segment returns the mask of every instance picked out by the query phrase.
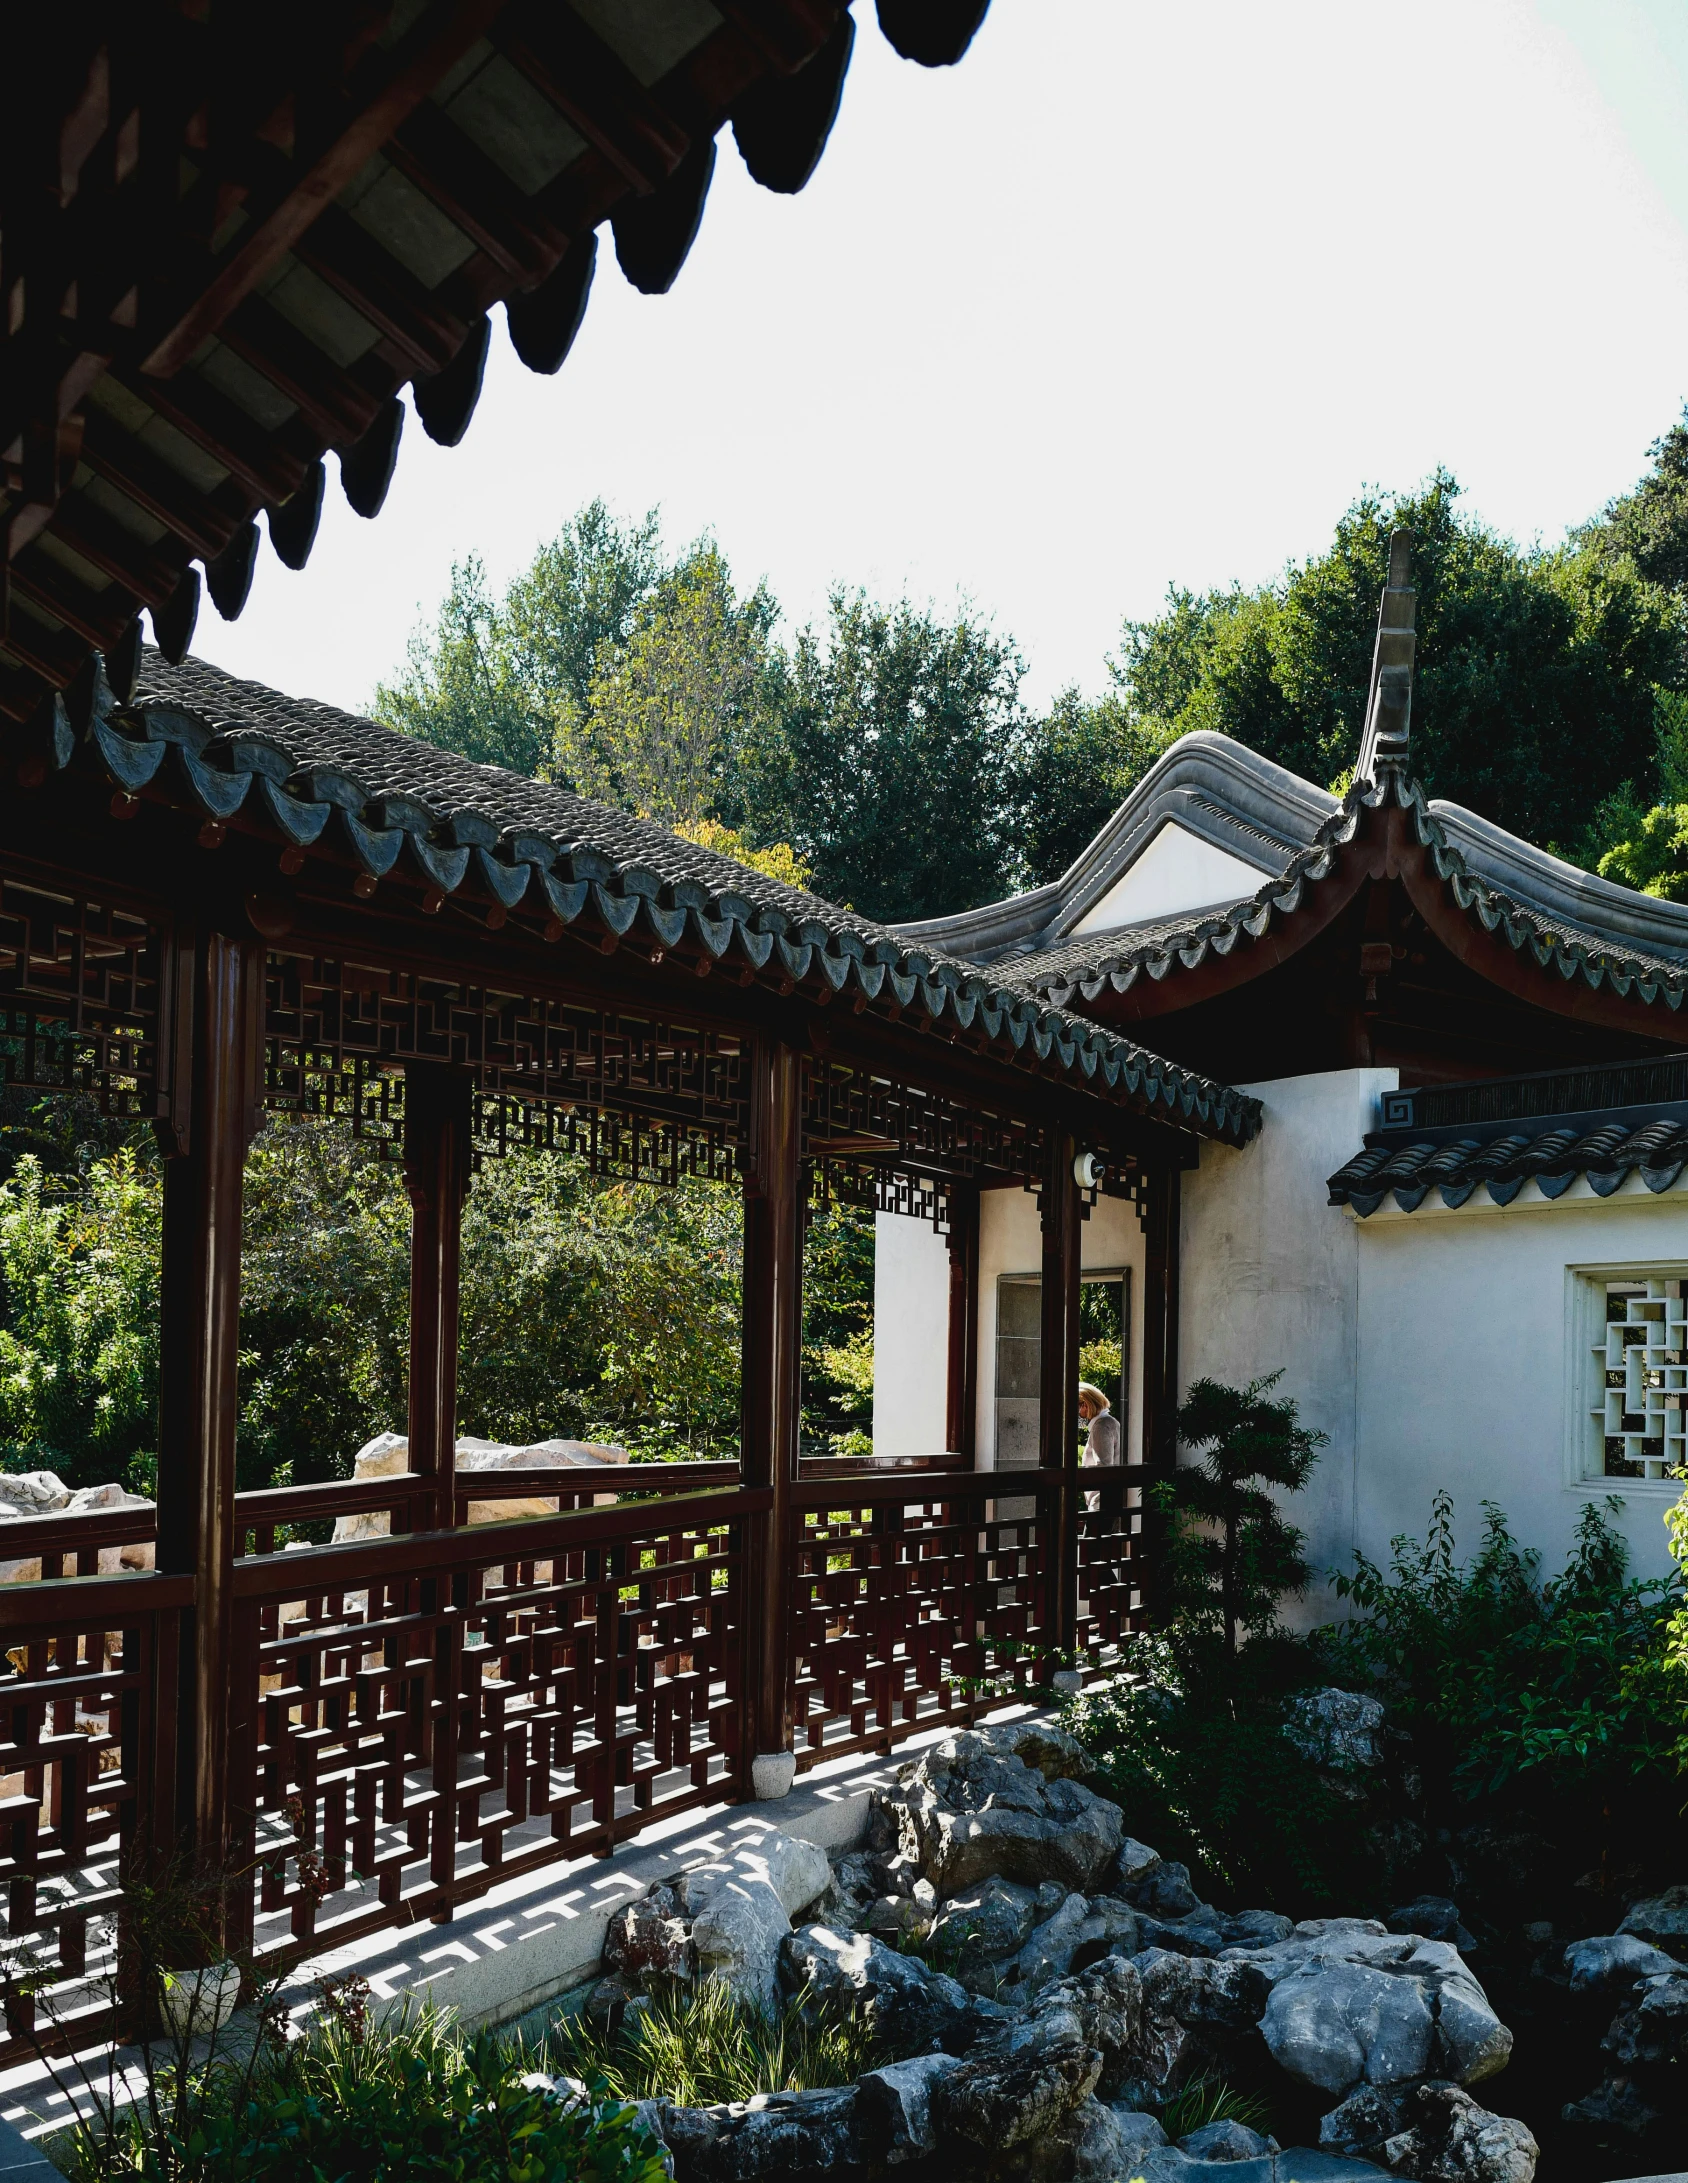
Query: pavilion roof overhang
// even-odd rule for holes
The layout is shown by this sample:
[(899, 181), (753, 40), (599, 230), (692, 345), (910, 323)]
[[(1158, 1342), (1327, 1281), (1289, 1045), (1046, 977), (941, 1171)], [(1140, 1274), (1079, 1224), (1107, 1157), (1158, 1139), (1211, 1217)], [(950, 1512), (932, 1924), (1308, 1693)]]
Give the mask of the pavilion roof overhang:
[[(303, 9), (265, 0), (215, 8), (165, 5), (38, 12), (4, 41), (12, 82), (0, 180), (0, 741), (102, 651), (119, 688), (128, 681), (143, 607), (172, 658), (186, 654), (204, 584), (225, 619), (240, 614), (255, 575), (261, 512), (279, 559), (302, 568), (316, 534), (330, 449), (353, 509), (373, 517), (387, 492), (409, 404), (434, 440), (456, 446), (478, 401), (496, 303), (524, 364), (547, 374), (561, 365), (586, 309), (600, 224), (609, 223), (623, 273), (646, 294), (667, 291), (696, 236), (725, 124), (756, 181), (786, 194), (805, 186), (835, 119), (856, 28), (848, 0), (444, 0)], [(899, 52), (928, 66), (959, 59), (989, 0), (876, 0), (880, 25)]]
[[(604, 953), (626, 951), (614, 976), (646, 994), (664, 988), (697, 1005), (704, 976), (747, 1018), (782, 1007), (827, 1008), (839, 1041), (980, 1097), (1029, 1098), (1034, 1087), (1073, 1110), (1242, 1145), (1260, 1129), (1259, 1102), (1147, 1051), (1126, 1035), (630, 815), (493, 766), (481, 765), (358, 717), (242, 682), (191, 658), (175, 668), (148, 649), (126, 704), (96, 676), (84, 720), (56, 701), (50, 734), (26, 760), (27, 778), (73, 805), (131, 869), (156, 867), (161, 887), (211, 890), (278, 941), (325, 918), (394, 950), (456, 963), (483, 983), (569, 934), (582, 975), (604, 982)], [(137, 816), (153, 822), (169, 852), (123, 850)], [(51, 835), (28, 820), (17, 798), (22, 839)]]
[[(1549, 1012), (1664, 1040), (1679, 1036), (1674, 1022), (1688, 995), (1688, 914), (1582, 875), (1456, 807), (1433, 805), (1400, 765), (1385, 764), (1352, 785), (1306, 849), (1248, 899), (1142, 927), (1101, 934), (997, 963), (998, 973), (1032, 994), (1118, 1022), (1148, 1022), (1241, 987), (1302, 952), (1373, 882), (1397, 883), (1436, 940), (1450, 955), (1493, 986)], [(1587, 901), (1560, 915), (1538, 881), (1571, 883)], [(1646, 913), (1661, 930), (1640, 935), (1632, 929)], [(1517, 892), (1498, 879), (1515, 864)]]

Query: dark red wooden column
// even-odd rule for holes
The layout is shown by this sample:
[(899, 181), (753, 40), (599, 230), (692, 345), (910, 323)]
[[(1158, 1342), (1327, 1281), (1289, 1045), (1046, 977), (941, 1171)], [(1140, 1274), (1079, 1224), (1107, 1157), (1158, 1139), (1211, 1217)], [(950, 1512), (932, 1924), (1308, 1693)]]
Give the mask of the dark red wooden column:
[(976, 1458), (979, 1250), (981, 1192), (974, 1186), (958, 1182), (949, 1191), (949, 1247), (950, 1269), (946, 1427), (946, 1449), (971, 1467)]
[(1179, 1398), (1178, 1365), (1181, 1205), (1181, 1170), (1169, 1163), (1149, 1170), (1145, 1208), (1145, 1252), (1142, 1383), (1143, 1395), (1142, 1446), (1144, 1460), (1142, 1526), (1144, 1606), (1152, 1620), (1156, 1612), (1158, 1549), (1164, 1527), (1151, 1490), (1155, 1481), (1169, 1477), (1176, 1463), (1176, 1414)]
[(1042, 1236), (1040, 1399), (1040, 1468), (1061, 1471), (1064, 1479), (1055, 1497), (1054, 1568), (1050, 1571), (1052, 1642), (1069, 1649), (1076, 1639), (1078, 1584), (1077, 1558), (1080, 1308), (1081, 1202), (1074, 1167), (1079, 1148), (1070, 1133), (1052, 1126), (1048, 1129), (1040, 1204)]
[(455, 1454), (459, 1335), (460, 1246), (462, 1209), (469, 1185), (472, 1075), (468, 1069), (441, 1064), (411, 1063), (406, 1066), (404, 1172), (413, 1213), (411, 1254), (408, 1417), (409, 1467), (424, 1480), (413, 1505), (413, 1529), (450, 1529), (455, 1521)]
[(259, 941), (206, 930), (179, 934), (173, 948), (175, 1081), (164, 1171), (161, 1291), (157, 1566), (163, 1571), (196, 1576), (195, 1604), (182, 1617), (173, 1759), (161, 1748), (154, 1853), (185, 1852), (201, 1869), (220, 1869), (228, 1855), (231, 1829), (231, 1722), (257, 1695), (236, 1689), (231, 1660), (241, 1227), (244, 1155), (261, 1117), (263, 1038), (263, 950)]
[(779, 1795), (793, 1743), (792, 1651), (794, 1524), (792, 1493), (798, 1466), (802, 1297), (801, 1070), (797, 1051), (781, 1042), (759, 1038), (752, 1052), (751, 1142), (744, 1201), (742, 1462), (745, 1485), (772, 1487), (772, 1508), (750, 1524), (745, 1589), (747, 1691), (752, 1739), (747, 1764), (744, 1787)]

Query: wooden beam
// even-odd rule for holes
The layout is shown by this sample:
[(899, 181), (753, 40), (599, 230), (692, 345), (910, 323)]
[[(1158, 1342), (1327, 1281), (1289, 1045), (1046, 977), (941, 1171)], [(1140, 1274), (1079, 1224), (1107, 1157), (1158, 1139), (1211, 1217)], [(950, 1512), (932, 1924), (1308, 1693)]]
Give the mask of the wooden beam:
[(428, 1531), (449, 1530), (455, 1522), (455, 1453), (459, 1331), (460, 1243), (462, 1209), (469, 1185), (472, 1072), (442, 1064), (406, 1064), (404, 1174), (413, 1212), (410, 1275), (409, 1468), (425, 1481), (413, 1505), (412, 1528)]
[(294, 255), (355, 307), (397, 351), (409, 370), (431, 373), (443, 367), (459, 350), (478, 311), (448, 307), (439, 291), (429, 291), (338, 206), (326, 210), (295, 247)]
[(88, 592), (66, 572), (38, 553), (31, 561), (13, 561), (10, 571), (11, 584), (20, 595), (32, 600), (92, 646), (103, 651), (134, 619), (138, 602), (133, 594), (115, 585), (103, 593)]
[(759, 1038), (754, 1045), (750, 1151), (744, 1201), (741, 1465), (746, 1487), (772, 1487), (772, 1509), (755, 1528), (746, 1596), (748, 1652), (746, 1681), (753, 1732), (745, 1759), (778, 1761), (793, 1748), (793, 1492), (798, 1466), (802, 1298), (801, 1195), (801, 1071), (797, 1051), (782, 1040)]
[(220, 339), (296, 405), (302, 418), (328, 447), (349, 444), (360, 437), (400, 381), (372, 357), (342, 369), (261, 296), (249, 296), (222, 326)]
[(190, 482), (102, 412), (92, 409), (87, 417), (81, 457), (88, 467), (171, 531), (198, 556), (215, 557), (251, 513), (239, 489), (222, 484), (209, 495), (199, 492)]
[(50, 525), (50, 533), (80, 557), (107, 574), (147, 605), (160, 604), (177, 588), (185, 558), (176, 540), (168, 541), (177, 549), (174, 556), (163, 546), (150, 545), (124, 527), (82, 495), (61, 502)]
[(387, 159), (448, 216), (520, 288), (542, 278), (574, 238), (539, 211), (540, 199), (523, 199), (499, 168), (436, 106), (426, 101), (412, 113), (384, 148)]
[(272, 431), (195, 375), (185, 372), (166, 384), (120, 373), (115, 376), (134, 395), (214, 458), (256, 502), (282, 501), (296, 490), (317, 450), (293, 447), (289, 420)]
[(505, 0), (443, 0), (428, 9), (388, 57), (382, 78), (309, 164), (272, 203), (248, 206), (249, 221), (210, 279), (202, 284), (185, 310), (156, 339), (143, 367), (150, 376), (167, 377), (178, 371), (272, 267), (300, 239), (393, 132), (496, 19)]
[[(1143, 1288), (1142, 1425), (1143, 1485), (1170, 1478), (1177, 1461), (1176, 1413), (1180, 1396), (1178, 1351), (1179, 1347), (1181, 1176), (1179, 1169), (1158, 1167), (1149, 1174), (1145, 1218), (1145, 1262)], [(1145, 1563), (1144, 1606), (1151, 1616), (1166, 1603), (1158, 1590), (1161, 1582), (1159, 1550), (1164, 1540), (1164, 1521), (1151, 1491), (1143, 1492), (1142, 1534)]]
[(530, 2), (506, 13), (489, 34), (506, 56), (614, 168), (631, 188), (642, 194), (655, 188), (676, 169), (689, 146), (689, 136), (639, 83), (618, 56), (571, 10)]
[(197, 1576), (197, 1597), (181, 1632), (175, 1835), (202, 1864), (217, 1868), (224, 1859), (231, 1833), (230, 1752), (257, 1691), (237, 1688), (231, 1671), (241, 1220), (244, 1155), (260, 1113), (263, 1049), (263, 960), (260, 945), (207, 928), (177, 934), (167, 963), (177, 1009), (186, 1011), (191, 1028), (192, 1097), (186, 1148), (165, 1159), (161, 1290), (157, 1562), (164, 1573)]

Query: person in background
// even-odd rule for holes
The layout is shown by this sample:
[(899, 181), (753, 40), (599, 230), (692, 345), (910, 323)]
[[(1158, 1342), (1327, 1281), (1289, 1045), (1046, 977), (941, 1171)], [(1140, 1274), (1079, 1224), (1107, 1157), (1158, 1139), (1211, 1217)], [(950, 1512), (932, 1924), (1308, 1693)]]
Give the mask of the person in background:
[[(1090, 1382), (1081, 1382), (1078, 1391), (1079, 1418), (1086, 1426), (1086, 1441), (1081, 1460), (1082, 1467), (1118, 1467), (1123, 1459), (1121, 1426), (1104, 1391)], [(1100, 1496), (1093, 1492), (1085, 1495), (1086, 1512), (1093, 1513), (1099, 1509)]]

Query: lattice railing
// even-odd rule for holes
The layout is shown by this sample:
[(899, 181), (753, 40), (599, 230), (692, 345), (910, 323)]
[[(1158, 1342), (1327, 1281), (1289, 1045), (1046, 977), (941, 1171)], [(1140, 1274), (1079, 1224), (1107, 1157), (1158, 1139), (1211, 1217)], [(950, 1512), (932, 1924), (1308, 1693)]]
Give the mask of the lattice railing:
[(1095, 1499), (1095, 1509), (1084, 1508), (1077, 1521), (1080, 1664), (1105, 1665), (1114, 1657), (1123, 1640), (1148, 1628), (1144, 1491), (1141, 1469), (1134, 1484), (1131, 1469), (1082, 1471), (1080, 1491), (1084, 1500)]
[(744, 1518), (768, 1496), (732, 1492), (548, 1518), (428, 1542), (424, 1569), (406, 1539), (332, 1546), (241, 1566), (236, 1614), (240, 1675), (261, 1693), (235, 1796), (256, 1814), (252, 1851), (262, 1861), (253, 1937), (261, 1950), (346, 1937), (404, 1918), (439, 1913), (532, 1865), (606, 1849), (653, 1820), (734, 1792), (739, 1758), (740, 1590)]

